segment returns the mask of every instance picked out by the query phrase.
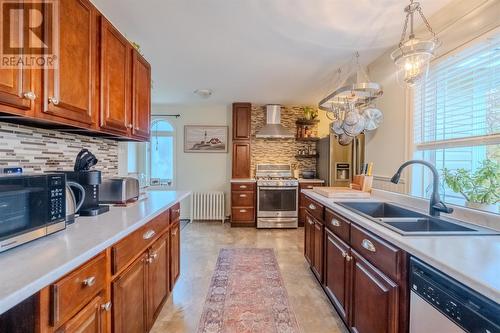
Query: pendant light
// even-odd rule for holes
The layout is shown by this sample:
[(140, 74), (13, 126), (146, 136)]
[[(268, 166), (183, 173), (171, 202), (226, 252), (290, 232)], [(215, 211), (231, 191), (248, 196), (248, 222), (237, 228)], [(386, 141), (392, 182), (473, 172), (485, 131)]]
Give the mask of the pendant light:
[[(420, 3), (410, 0), (410, 4), (404, 8), (406, 15), (404, 26), (398, 48), (391, 53), (391, 57), (398, 68), (398, 81), (407, 85), (412, 86), (421, 79), (426, 77), (428, 70), (430, 61), (434, 55), (434, 50), (438, 44), (438, 40), (435, 34), (423, 13)], [(425, 25), (428, 31), (432, 34), (433, 38), (429, 40), (420, 39), (414, 36), (414, 17), (417, 12)], [(410, 31), (407, 39), (405, 40), (409, 23)]]

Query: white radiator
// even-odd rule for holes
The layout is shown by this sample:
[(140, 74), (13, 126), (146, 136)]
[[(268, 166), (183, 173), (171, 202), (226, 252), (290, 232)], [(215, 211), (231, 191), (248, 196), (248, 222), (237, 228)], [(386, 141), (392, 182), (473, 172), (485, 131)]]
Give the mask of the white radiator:
[(191, 200), (191, 221), (196, 220), (221, 220), (224, 224), (225, 216), (225, 203), (224, 192), (193, 192)]

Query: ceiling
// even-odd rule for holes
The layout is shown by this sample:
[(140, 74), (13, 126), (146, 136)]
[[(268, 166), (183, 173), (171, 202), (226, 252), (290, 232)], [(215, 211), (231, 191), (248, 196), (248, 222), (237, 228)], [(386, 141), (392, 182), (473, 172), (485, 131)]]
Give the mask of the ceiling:
[[(186, 105), (204, 103), (226, 104), (235, 101), (249, 101), (254, 103), (315, 104), (331, 90), (337, 67), (349, 61), (355, 51), (359, 51), (361, 62), (367, 64), (379, 56), (389, 47), (398, 42), (403, 22), (403, 8), (408, 2), (403, 0), (153, 0), (93, 0), (97, 7), (130, 39), (141, 45), (142, 51), (152, 66), (153, 84), (152, 102), (156, 104)], [(421, 0), (427, 18), (451, 0)], [(208, 99), (204, 99), (193, 93), (195, 89), (208, 89), (215, 93)]]

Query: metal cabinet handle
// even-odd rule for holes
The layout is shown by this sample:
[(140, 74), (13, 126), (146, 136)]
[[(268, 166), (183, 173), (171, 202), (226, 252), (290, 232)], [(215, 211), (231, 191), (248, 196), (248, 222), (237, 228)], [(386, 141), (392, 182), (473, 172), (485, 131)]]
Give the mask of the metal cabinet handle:
[(313, 222), (310, 218), (307, 218), (308, 223), (312, 225), (314, 224), (314, 220)]
[(146, 231), (143, 235), (143, 239), (147, 240), (150, 239), (156, 235), (156, 232), (153, 230), (150, 230)]
[(175, 213), (178, 214), (180, 213), (180, 209), (178, 209), (174, 210)]
[(158, 253), (156, 252), (155, 252), (151, 254), (150, 257), (151, 258), (154, 260), (155, 259), (158, 257)]
[(244, 213), (248, 211), (245, 209), (240, 209), (239, 211), (240, 213)]
[(153, 262), (153, 258), (149, 257), (148, 256), (145, 260), (147, 264), (151, 264)]
[(133, 127), (133, 125), (132, 124), (128, 124), (127, 127), (128, 129), (132, 129)]
[(307, 185), (306, 189), (307, 187), (307, 189), (311, 189), (314, 187), (311, 185)]
[(340, 227), (340, 223), (337, 219), (333, 218), (331, 221), (331, 224), (336, 227)]
[(348, 262), (352, 260), (352, 256), (350, 256), (346, 254), (345, 258), (347, 262)]
[(93, 276), (89, 277), (83, 280), (83, 282), (82, 282), (84, 286), (89, 287), (93, 286), (95, 284), (96, 280), (97, 279)]
[(32, 101), (36, 99), (36, 94), (34, 92), (30, 91), (29, 91), (23, 94), (24, 99), (25, 98)]
[(111, 310), (112, 306), (112, 302), (110, 301), (109, 301), (106, 303), (101, 305), (101, 309), (102, 309), (107, 312), (109, 312)]
[(312, 204), (311, 203), (308, 207), (309, 209), (314, 210), (316, 209), (316, 206)]
[(55, 97), (49, 97), (48, 101), (54, 105), (57, 105), (61, 102)]
[(347, 253), (344, 251), (342, 251), (342, 255), (345, 259), (347, 257)]
[(376, 252), (376, 249), (374, 245), (371, 241), (367, 239), (363, 239), (361, 244), (362, 246), (362, 247), (371, 252)]
[(240, 185), (240, 189), (245, 189), (248, 187), (245, 185)]
[(242, 198), (244, 198), (248, 196), (245, 194), (242, 194), (238, 195)]

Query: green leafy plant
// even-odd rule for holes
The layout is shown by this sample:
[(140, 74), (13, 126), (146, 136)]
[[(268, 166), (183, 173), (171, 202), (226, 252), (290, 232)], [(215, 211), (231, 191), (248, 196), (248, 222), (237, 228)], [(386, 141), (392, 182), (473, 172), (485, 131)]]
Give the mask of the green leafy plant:
[(485, 160), (479, 168), (473, 172), (462, 168), (454, 171), (445, 168), (443, 171), (443, 178), (448, 187), (454, 191), (454, 192), (462, 194), (467, 201), (470, 202), (485, 204), (496, 204), (500, 202), (500, 163), (492, 160)]
[(313, 120), (317, 118), (318, 116), (318, 110), (310, 106), (303, 106), (302, 109), (304, 116), (305, 119), (309, 120)]

